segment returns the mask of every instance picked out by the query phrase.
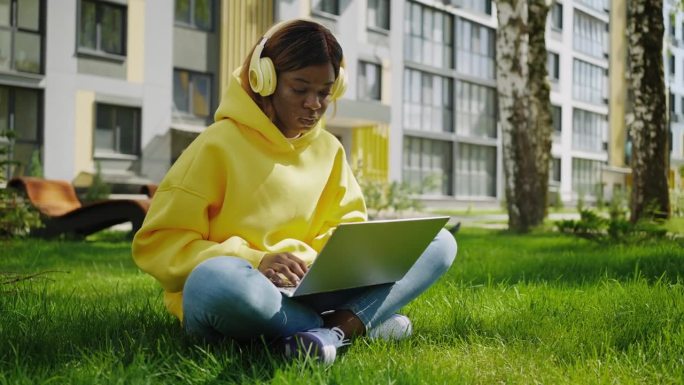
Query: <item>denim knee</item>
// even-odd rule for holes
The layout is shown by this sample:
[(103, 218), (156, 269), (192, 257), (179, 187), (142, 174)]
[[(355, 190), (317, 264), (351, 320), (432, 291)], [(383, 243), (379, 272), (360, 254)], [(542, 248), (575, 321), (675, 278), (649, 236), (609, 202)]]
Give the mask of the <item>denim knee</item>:
[(217, 257), (206, 260), (195, 267), (186, 281), (183, 294), (184, 308), (193, 307), (200, 307), (205, 310), (233, 308), (238, 309), (259, 307), (264, 298), (257, 298), (258, 291), (254, 290), (254, 280), (259, 279), (261, 274), (246, 261), (235, 257)]
[(446, 272), (455, 260), (457, 253), (457, 244), (453, 235), (445, 229), (442, 229), (429, 246), (432, 256), (431, 261), (434, 267), (439, 271)]

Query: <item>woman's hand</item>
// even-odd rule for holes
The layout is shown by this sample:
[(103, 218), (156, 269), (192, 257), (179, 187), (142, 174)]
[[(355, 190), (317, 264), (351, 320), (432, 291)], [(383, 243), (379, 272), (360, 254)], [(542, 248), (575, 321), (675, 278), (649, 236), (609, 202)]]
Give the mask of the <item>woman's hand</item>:
[(288, 252), (283, 253), (278, 253), (266, 254), (261, 261), (258, 270), (274, 283), (277, 287), (292, 286), (296, 286), (304, 275), (308, 269), (305, 263), (301, 259)]

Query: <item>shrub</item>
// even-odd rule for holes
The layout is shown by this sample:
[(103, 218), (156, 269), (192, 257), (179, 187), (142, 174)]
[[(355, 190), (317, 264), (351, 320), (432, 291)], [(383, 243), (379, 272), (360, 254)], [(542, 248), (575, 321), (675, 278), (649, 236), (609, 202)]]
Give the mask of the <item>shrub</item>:
[(363, 194), (370, 219), (393, 214), (397, 215), (407, 210), (418, 210), (422, 208), (421, 202), (414, 197), (420, 192), (407, 183), (394, 181), (393, 182), (374, 180), (365, 176), (361, 168), (357, 166), (354, 172)]
[[(27, 236), (32, 228), (42, 227), (42, 222), (39, 214), (24, 197), (18, 194), (15, 190), (4, 187), (7, 183), (6, 176), (10, 171), (10, 166), (17, 163), (9, 159), (9, 145), (4, 146), (0, 145), (0, 183), (3, 187), (0, 190), (0, 238), (17, 237)], [(12, 132), (6, 131), (0, 132), (0, 138), (4, 138), (0, 143), (11, 143), (12, 136)]]
[(92, 202), (107, 199), (111, 192), (111, 187), (103, 181), (102, 177), (101, 166), (100, 162), (96, 162), (96, 171), (91, 184), (88, 188), (85, 195), (83, 199), (86, 202)]
[(652, 239), (662, 239), (667, 235), (667, 231), (663, 226), (663, 222), (650, 218), (641, 220), (635, 223), (630, 222), (626, 216), (617, 211), (611, 210), (610, 217), (606, 218), (601, 216), (594, 211), (589, 209), (583, 209), (580, 213), (580, 220), (566, 220), (556, 221), (556, 227), (561, 232), (596, 241), (607, 241), (619, 243), (627, 243), (640, 242)]

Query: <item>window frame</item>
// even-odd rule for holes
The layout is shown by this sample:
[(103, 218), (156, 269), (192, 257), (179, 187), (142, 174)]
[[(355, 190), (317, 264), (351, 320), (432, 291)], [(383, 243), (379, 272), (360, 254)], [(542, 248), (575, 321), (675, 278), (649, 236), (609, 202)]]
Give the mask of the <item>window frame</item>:
[[(93, 131), (92, 149), (93, 159), (100, 159), (125, 158), (138, 159), (142, 153), (142, 148), (141, 144), (142, 138), (142, 108), (134, 106), (117, 104), (106, 102), (102, 102), (96, 101), (93, 106), (94, 110)], [(115, 117), (119, 110), (131, 110), (135, 112), (134, 119), (136, 126), (134, 128), (136, 131), (134, 137), (136, 142), (134, 143), (135, 153), (131, 154), (125, 153), (115, 148), (112, 152), (102, 152), (102, 150), (98, 150), (96, 140), (96, 131), (98, 128), (98, 117), (99, 107), (107, 107), (112, 109), (112, 115)], [(115, 147), (120, 146), (119, 142), (113, 144)], [(113, 118), (113, 122), (118, 119)], [(115, 126), (110, 128), (114, 130)]]
[[(189, 116), (204, 120), (209, 120), (212, 116), (212, 111), (214, 108), (213, 92), (214, 84), (214, 76), (212, 73), (195, 71), (178, 67), (174, 67), (173, 70), (172, 90), (173, 98), (173, 105), (176, 110), (186, 116)], [(192, 98), (194, 87), (194, 83), (193, 79), (200, 76), (208, 78), (208, 82), (210, 87), (208, 91), (208, 111), (207, 116), (203, 116), (195, 114), (192, 107), (193, 105), (193, 98)], [(181, 72), (188, 73), (189, 79), (189, 83), (188, 106), (188, 110), (181, 110), (176, 104), (175, 98), (176, 94), (175, 83), (176, 74)]]
[[(25, 87), (20, 87), (8, 85), (0, 85), (0, 88), (7, 88), (8, 92), (7, 117), (7, 121), (8, 125), (7, 130), (11, 132), (16, 132), (15, 124), (16, 122), (16, 110), (17, 100), (16, 91), (19, 89), (35, 92), (37, 99), (37, 108), (35, 140), (30, 140), (14, 137), (8, 140), (3, 139), (0, 146), (7, 146), (9, 151), (7, 155), (10, 160), (14, 161), (15, 148), (15, 144), (33, 145), (37, 147), (41, 158), (41, 164), (44, 164), (44, 118), (44, 92), (40, 89)], [(5, 168), (5, 177), (8, 179), (14, 175), (18, 176), (15, 172), (17, 165)]]
[[(0, 30), (8, 31), (10, 35), (10, 44), (9, 69), (0, 69), (1, 72), (20, 73), (42, 75), (45, 73), (46, 42), (46, 0), (38, 0), (38, 29), (36, 30), (19, 26), (19, 12), (18, 7), (19, 0), (10, 0), (10, 15), (9, 26), (0, 26)], [(15, 60), (16, 54), (16, 38), (19, 33), (36, 35), (40, 38), (39, 67), (38, 72), (24, 71), (17, 69)]]
[(550, 18), (551, 23), (550, 24), (551, 29), (559, 32), (563, 30), (563, 11), (564, 11), (562, 3), (554, 2), (549, 12)]
[[(127, 43), (128, 11), (128, 5), (117, 2), (90, 0), (79, 0), (78, 4), (77, 15), (78, 23), (76, 27), (77, 34), (76, 43), (76, 50), (79, 55), (85, 55), (122, 61), (126, 59), (128, 47)], [(121, 41), (121, 53), (108, 52), (101, 48), (102, 45), (101, 22), (104, 7), (118, 8), (121, 12), (121, 30), (119, 34)], [(83, 3), (92, 3), (95, 7), (95, 40), (96, 48), (94, 49), (87, 47), (81, 45), (83, 14)]]
[[(558, 53), (551, 51), (547, 51), (548, 56), (547, 57), (547, 71), (549, 80), (553, 83), (558, 83), (560, 79), (560, 56)], [(552, 68), (548, 67), (553, 64)]]
[[(382, 66), (379, 64), (371, 61), (359, 60), (358, 68), (357, 83), (357, 99), (365, 101), (375, 101), (380, 102), (382, 99), (382, 75)], [(377, 95), (372, 95), (368, 92), (368, 88), (366, 87), (367, 81), (362, 83), (362, 75), (364, 79), (368, 79), (367, 67), (371, 67), (369, 66), (375, 67), (377, 72), (377, 89), (378, 87)], [(361, 91), (365, 91), (362, 93)]]
[[(368, 0), (367, 13), (366, 11), (367, 23), (367, 28), (373, 30), (378, 30), (384, 32), (389, 32), (391, 29), (391, 4), (390, 0)], [(384, 5), (386, 5), (385, 16), (386, 14), (386, 20), (381, 20), (386, 22), (386, 26), (381, 24), (383, 23), (378, 23), (381, 14), (378, 10)], [(373, 22), (371, 23), (372, 18), (371, 15), (371, 10), (372, 8), (371, 3), (376, 4), (375, 11), (375, 17)]]
[[(341, 5), (339, 0), (319, 0), (314, 3), (312, 9), (313, 13), (327, 16), (335, 18), (339, 17), (341, 14)], [(326, 9), (322, 5), (324, 2), (327, 5), (331, 5), (326, 2), (334, 2), (332, 5), (334, 9), (332, 12)]]
[(210, 0), (210, 25), (208, 28), (202, 27), (197, 24), (196, 17), (195, 6), (197, 0), (186, 0), (189, 2), (190, 18), (190, 22), (181, 21), (177, 19), (177, 16), (175, 11), (177, 0), (174, 0), (174, 25), (176, 26), (207, 32), (214, 32), (216, 28), (216, 25), (214, 16), (217, 10), (216, 0)]

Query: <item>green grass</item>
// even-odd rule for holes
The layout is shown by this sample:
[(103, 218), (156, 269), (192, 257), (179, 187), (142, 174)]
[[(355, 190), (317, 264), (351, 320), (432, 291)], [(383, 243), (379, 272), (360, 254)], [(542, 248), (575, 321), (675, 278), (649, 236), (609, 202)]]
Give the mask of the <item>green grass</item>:
[(18, 285), (0, 285), (0, 384), (51, 384), (260, 383), (289, 384), (317, 383), (354, 384), (684, 384), (684, 250), (676, 241), (649, 242), (637, 245), (602, 245), (558, 234), (542, 233), (523, 236), (468, 228), (458, 233), (459, 253), (455, 266), (433, 287), (403, 310), (414, 322), (414, 337), (396, 344), (357, 340), (329, 369), (304, 360), (288, 362), (258, 343), (246, 344), (226, 343), (208, 346), (184, 336), (178, 324), (163, 310), (161, 291), (153, 279), (139, 272), (130, 259), (130, 246), (124, 238), (107, 233), (85, 242), (23, 240), (0, 243), (0, 272), (23, 273), (54, 271)]

